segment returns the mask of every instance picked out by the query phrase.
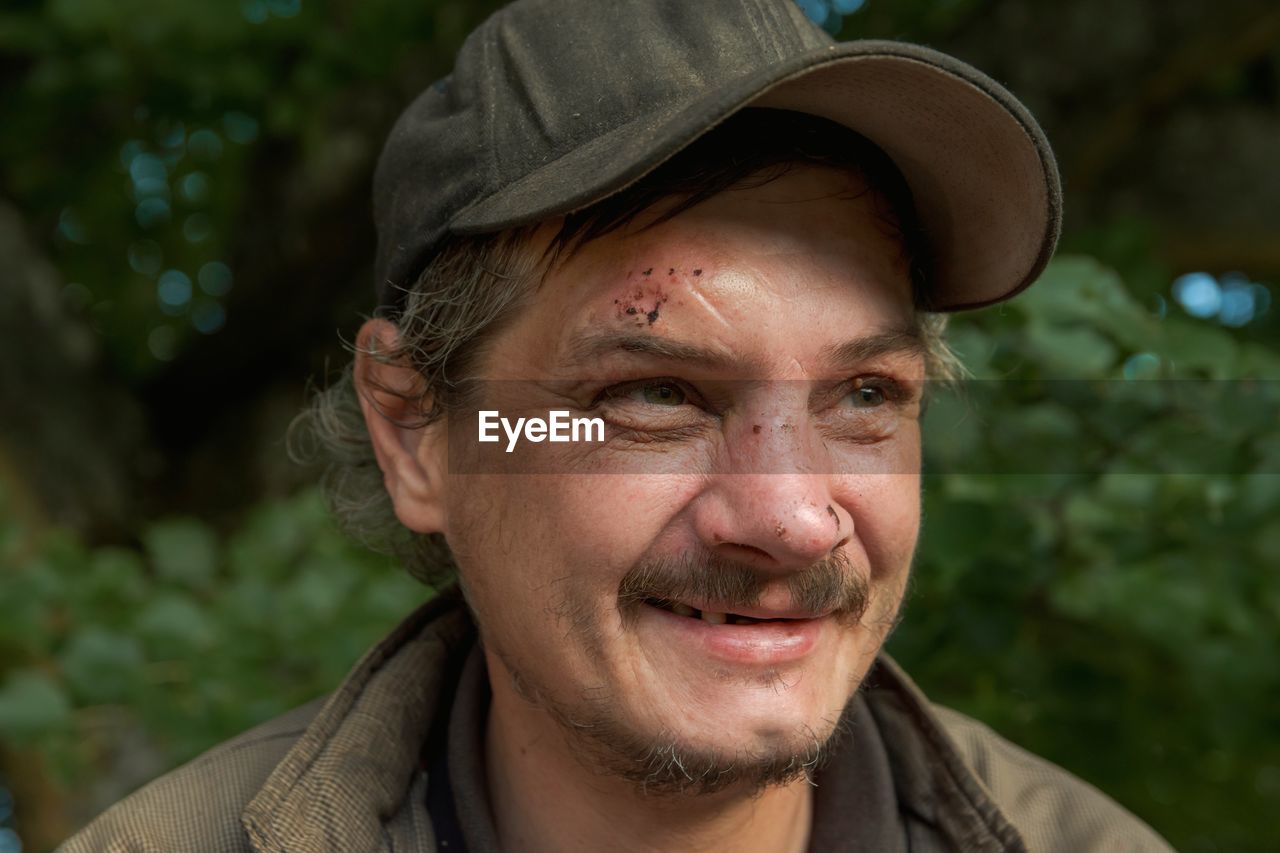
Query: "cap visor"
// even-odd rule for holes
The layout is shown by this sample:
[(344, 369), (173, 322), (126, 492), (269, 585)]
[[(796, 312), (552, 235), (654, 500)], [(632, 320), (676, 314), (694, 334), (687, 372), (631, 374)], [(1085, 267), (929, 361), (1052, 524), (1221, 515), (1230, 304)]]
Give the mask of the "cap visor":
[(664, 112), (648, 114), (592, 140), (464, 209), (449, 226), (455, 234), (483, 233), (531, 223), (584, 208), (636, 182), (735, 112), (756, 105), (815, 114), (842, 123), (876, 143), (894, 160), (908, 184), (933, 255), (932, 309), (951, 311), (978, 307), (1009, 297), (1032, 283), (1051, 257), (1060, 230), (1061, 196), (1057, 167), (1050, 148), (1035, 120), (1004, 88), (974, 68), (929, 48), (894, 42), (864, 41), (843, 43), (795, 57)]

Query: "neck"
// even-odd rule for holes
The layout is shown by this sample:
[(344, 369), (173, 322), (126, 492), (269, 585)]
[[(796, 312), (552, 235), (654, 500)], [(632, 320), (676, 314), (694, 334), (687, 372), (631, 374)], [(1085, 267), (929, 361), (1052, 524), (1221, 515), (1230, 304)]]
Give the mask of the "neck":
[(807, 847), (812, 807), (811, 786), (803, 779), (789, 785), (769, 788), (762, 793), (732, 789), (708, 795), (646, 796), (636, 785), (586, 767), (560, 727), (549, 715), (515, 694), (505, 678), (493, 678), (493, 697), (486, 729), (486, 771), (499, 849), (533, 853), (618, 851), (653, 853), (660, 851), (742, 851), (746, 853), (802, 853)]

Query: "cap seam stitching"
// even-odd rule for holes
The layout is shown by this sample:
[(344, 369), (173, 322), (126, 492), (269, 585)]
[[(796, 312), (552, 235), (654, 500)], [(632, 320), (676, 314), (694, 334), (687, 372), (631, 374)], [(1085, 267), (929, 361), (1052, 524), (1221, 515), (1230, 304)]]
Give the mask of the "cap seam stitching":
[(775, 61), (785, 61), (786, 57), (782, 53), (778, 38), (765, 38), (766, 30), (769, 30), (768, 35), (775, 35), (777, 28), (769, 26), (769, 20), (774, 14), (774, 9), (761, 2), (757, 2), (751, 7), (751, 13), (755, 19), (756, 27), (754, 31), (758, 44), (767, 43), (772, 51)]
[[(485, 86), (484, 135), (484, 147), (489, 153), (489, 172), (487, 184), (490, 189), (487, 195), (491, 195), (499, 184), (501, 176), (498, 147), (495, 143), (495, 135), (496, 99), (493, 87), (494, 75), (487, 74), (482, 77)], [(483, 42), (483, 56), (486, 67), (493, 67), (493, 59), (496, 52), (496, 31), (505, 9), (498, 11), (489, 21)], [(458, 217), (450, 217), (450, 223)]]

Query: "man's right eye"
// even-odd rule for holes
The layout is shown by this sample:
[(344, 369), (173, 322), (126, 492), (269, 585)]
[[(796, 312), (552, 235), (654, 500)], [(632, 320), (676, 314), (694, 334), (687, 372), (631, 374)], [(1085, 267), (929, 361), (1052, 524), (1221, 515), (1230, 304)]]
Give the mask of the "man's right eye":
[(635, 386), (627, 392), (627, 395), (651, 405), (675, 407), (684, 404), (688, 398), (685, 390), (675, 383), (667, 381), (657, 381)]
[(696, 393), (692, 391), (681, 381), (670, 378), (651, 378), (619, 383), (606, 388), (599, 392), (593, 404), (612, 403), (616, 405), (630, 404), (658, 408), (676, 409), (686, 405), (696, 405), (698, 401)]

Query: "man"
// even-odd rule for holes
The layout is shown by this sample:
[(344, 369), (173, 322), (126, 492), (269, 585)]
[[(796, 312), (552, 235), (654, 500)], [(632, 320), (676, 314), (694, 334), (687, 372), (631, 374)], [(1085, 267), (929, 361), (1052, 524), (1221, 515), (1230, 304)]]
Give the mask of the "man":
[(938, 314), (1004, 300), (1036, 279), (1057, 242), (1060, 202), (1054, 159), (1033, 118), (1001, 87), (964, 64), (920, 47), (889, 43), (835, 44), (785, 0), (520, 0), (480, 27), (461, 49), (454, 74), (424, 92), (393, 129), (375, 179), (380, 317), (363, 324), (350, 377), (319, 398), (310, 426), (339, 454), (328, 485), (347, 526), (390, 547), (429, 582), (459, 581), (373, 649), (334, 694), (221, 746), (116, 806), (68, 844), (67, 850), (451, 850), (490, 851), (1167, 850), (1151, 830), (1096, 791), (958, 714), (932, 706), (880, 650), (898, 615), (920, 526), (920, 415), (924, 382), (951, 372)]

